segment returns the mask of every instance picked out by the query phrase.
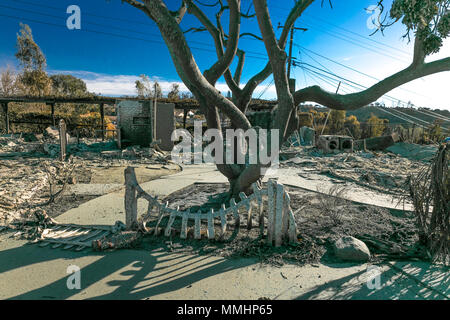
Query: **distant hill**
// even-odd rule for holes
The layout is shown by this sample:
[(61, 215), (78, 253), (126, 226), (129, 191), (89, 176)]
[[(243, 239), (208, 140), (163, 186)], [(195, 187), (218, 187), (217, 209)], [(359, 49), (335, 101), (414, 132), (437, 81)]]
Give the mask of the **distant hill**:
[[(366, 122), (371, 116), (373, 114), (379, 118), (388, 119), (390, 124), (412, 124), (411, 122), (422, 125), (427, 126), (427, 125), (424, 121), (431, 123), (440, 118), (442, 122), (442, 126), (450, 130), (450, 115), (450, 111), (446, 110), (438, 110), (406, 108), (394, 107), (396, 108), (383, 108), (374, 105), (370, 105), (356, 110), (347, 111), (346, 114), (348, 116), (352, 115), (356, 116), (359, 122)], [(301, 111), (307, 111), (312, 108), (319, 112), (328, 112), (328, 108), (313, 106), (302, 106)], [(444, 120), (445, 117), (449, 120)]]
[(426, 124), (419, 120), (423, 120), (432, 123), (440, 116), (450, 119), (450, 112), (446, 110), (430, 110), (407, 108), (402, 108), (398, 107), (394, 108), (382, 108), (375, 106), (370, 105), (356, 110), (351, 111), (347, 111), (347, 115), (355, 115), (359, 121), (364, 122), (368, 120), (372, 114), (380, 118), (388, 119), (390, 123), (397, 124), (405, 123), (404, 119), (408, 119), (421, 124)]

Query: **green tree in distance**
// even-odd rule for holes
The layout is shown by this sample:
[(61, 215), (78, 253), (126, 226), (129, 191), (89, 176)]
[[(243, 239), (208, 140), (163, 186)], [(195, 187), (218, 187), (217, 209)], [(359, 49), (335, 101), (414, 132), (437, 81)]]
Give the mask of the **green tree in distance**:
[(171, 89), (169, 93), (168, 94), (168, 98), (171, 99), (177, 100), (181, 98), (180, 97), (179, 85), (175, 83), (171, 85)]
[(83, 96), (87, 94), (87, 88), (85, 82), (81, 79), (78, 78), (71, 75), (57, 74), (50, 76), (52, 83), (53, 94), (57, 95), (66, 96), (73, 96), (71, 97), (79, 96)]
[(15, 55), (23, 69), (22, 73), (18, 77), (23, 93), (31, 95), (50, 95), (52, 88), (52, 83), (45, 70), (46, 66), (46, 59), (40, 48), (34, 40), (31, 29), (28, 25), (20, 23), (21, 28), (17, 36), (17, 51)]

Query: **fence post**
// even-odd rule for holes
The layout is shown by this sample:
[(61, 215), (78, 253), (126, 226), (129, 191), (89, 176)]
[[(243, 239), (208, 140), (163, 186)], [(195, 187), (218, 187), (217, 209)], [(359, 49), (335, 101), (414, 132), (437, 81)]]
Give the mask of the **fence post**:
[(116, 128), (117, 144), (119, 149), (122, 149), (121, 138), (121, 128), (122, 127), (118, 126)]
[(186, 122), (188, 110), (187, 109), (183, 109), (183, 128), (186, 129)]
[(55, 112), (54, 105), (55, 105), (54, 103), (50, 103), (51, 109), (52, 125), (55, 126), (56, 126)]
[(60, 148), (60, 160), (63, 161), (64, 161), (66, 157), (67, 145), (66, 125), (64, 120), (62, 118), (59, 122), (59, 128)]
[(137, 183), (135, 173), (133, 167), (127, 167), (124, 172), (125, 178), (125, 196), (124, 200), (125, 204), (126, 224), (127, 230), (133, 229), (137, 224), (137, 208), (136, 185)]
[(101, 125), (101, 135), (102, 141), (104, 141), (105, 135), (104, 118), (104, 105), (102, 102), (100, 105), (100, 109)]
[(4, 115), (4, 128), (7, 134), (11, 133), (10, 132), (9, 125), (8, 105), (8, 102), (4, 102), (6, 103), (2, 103), (2, 107)]

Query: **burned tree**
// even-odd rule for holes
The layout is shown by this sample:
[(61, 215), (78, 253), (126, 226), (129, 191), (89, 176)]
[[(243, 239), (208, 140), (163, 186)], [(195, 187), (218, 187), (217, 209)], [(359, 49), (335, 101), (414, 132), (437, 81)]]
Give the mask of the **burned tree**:
[[(178, 74), (183, 82), (199, 102), (201, 110), (204, 114), (209, 128), (221, 129), (219, 117), (219, 110), (229, 118), (234, 128), (245, 130), (251, 129), (251, 125), (245, 114), (253, 93), (257, 86), (273, 73), (278, 103), (275, 113), (273, 128), (279, 130), (279, 142), (285, 141), (297, 126), (296, 106), (303, 102), (310, 101), (338, 110), (348, 110), (360, 108), (376, 100), (393, 89), (413, 80), (436, 73), (450, 70), (450, 57), (431, 62), (425, 62), (425, 57), (433, 52), (437, 52), (442, 45), (442, 40), (449, 35), (450, 26), (449, 1), (432, 1), (394, 0), (392, 8), (389, 13), (380, 18), (381, 32), (388, 25), (401, 19), (407, 28), (407, 36), (415, 36), (413, 61), (408, 67), (392, 75), (361, 92), (349, 94), (337, 94), (326, 91), (318, 86), (307, 87), (294, 92), (290, 91), (286, 67), (287, 56), (285, 48), (289, 32), (301, 15), (314, 1), (310, 0), (299, 0), (292, 8), (283, 26), (281, 36), (277, 40), (266, 0), (253, 0), (255, 14), (242, 13), (240, 0), (228, 0), (226, 4), (220, 0), (214, 5), (218, 7), (215, 24), (197, 5), (194, 0), (182, 0), (180, 8), (172, 12), (162, 0), (122, 0), (143, 12), (156, 23), (167, 46)], [(212, 37), (217, 55), (217, 61), (209, 68), (202, 73), (195, 61), (180, 24), (187, 13), (195, 16), (202, 25), (197, 29), (207, 31)], [(255, 75), (241, 88), (240, 81), (245, 60), (245, 52), (238, 48), (239, 39), (245, 36), (252, 36), (264, 42), (269, 61), (263, 69)], [(263, 165), (259, 161), (255, 164), (217, 164), (219, 171), (227, 177), (230, 182), (232, 194), (236, 197), (241, 191), (249, 193), (251, 184), (261, 178)], [(246, 32), (241, 32), (241, 18), (256, 18), (261, 35), (256, 35)], [(232, 100), (227, 99), (215, 87), (216, 81), (223, 76), (232, 93)], [(229, 10), (228, 35), (222, 25), (222, 15), (225, 10)], [(231, 73), (230, 66), (235, 56), (239, 60), (234, 74)], [(384, 11), (382, 0), (377, 3)]]

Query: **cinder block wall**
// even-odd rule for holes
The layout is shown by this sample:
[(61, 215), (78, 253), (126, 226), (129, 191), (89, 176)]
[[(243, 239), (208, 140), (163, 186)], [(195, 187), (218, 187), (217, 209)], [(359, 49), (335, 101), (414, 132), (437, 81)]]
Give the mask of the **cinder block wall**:
[(273, 119), (272, 113), (269, 111), (263, 111), (259, 112), (255, 112), (247, 113), (246, 115), (248, 119), (252, 126), (258, 126), (262, 128), (263, 129), (271, 129), (271, 127)]
[(122, 146), (125, 147), (132, 145), (138, 145), (148, 147), (151, 142), (151, 134), (152, 124), (150, 110), (150, 102), (130, 101), (123, 100), (116, 105), (117, 113), (117, 124), (121, 127)]
[[(121, 127), (122, 146), (125, 147), (132, 145), (139, 145), (144, 147), (148, 147), (152, 141), (152, 129), (153, 123), (151, 109), (152, 111), (153, 101), (131, 101), (123, 100), (116, 105), (117, 113), (117, 124)], [(159, 145), (162, 150), (169, 151), (173, 149), (173, 143), (170, 136), (175, 128), (174, 108), (176, 106), (172, 103), (157, 103), (156, 120), (156, 139), (162, 141)]]
[(171, 103), (157, 103), (156, 122), (156, 139), (162, 141), (159, 145), (160, 148), (165, 151), (171, 151), (174, 145), (172, 141), (171, 142), (171, 137), (172, 133), (175, 128), (175, 123), (174, 112), (175, 104)]

